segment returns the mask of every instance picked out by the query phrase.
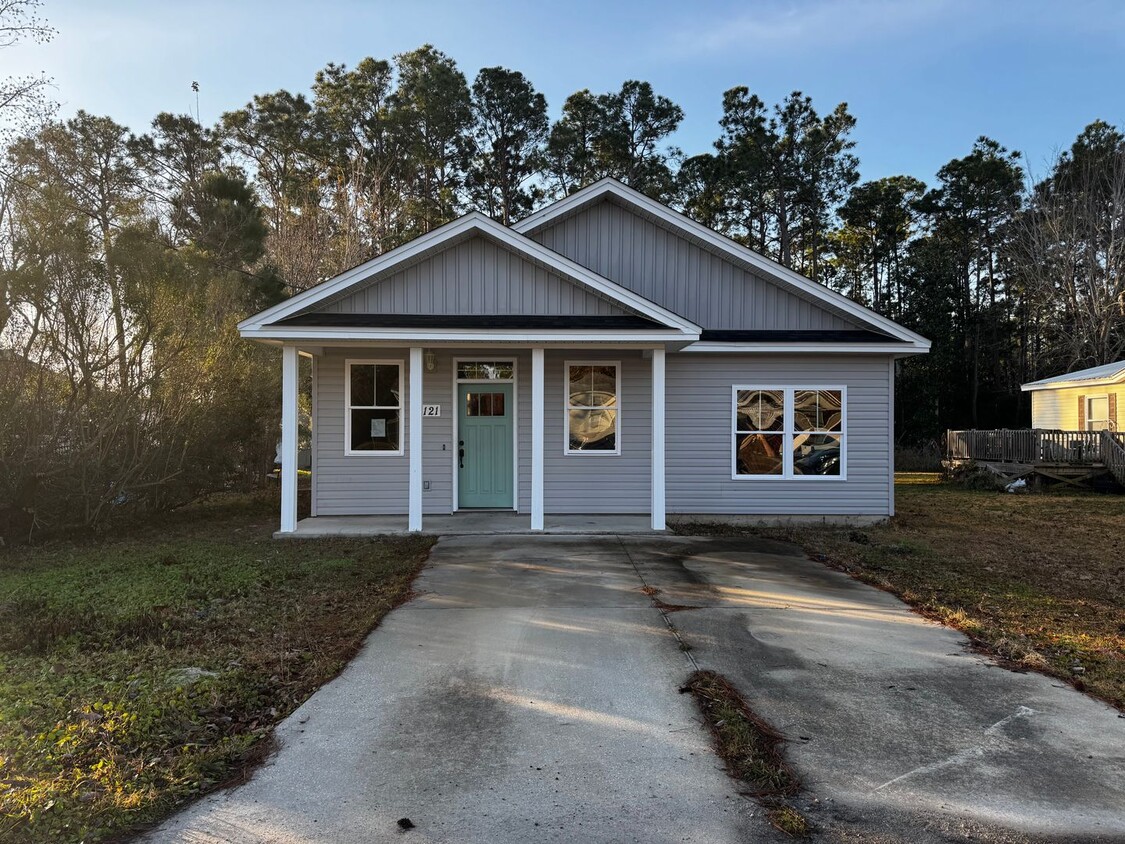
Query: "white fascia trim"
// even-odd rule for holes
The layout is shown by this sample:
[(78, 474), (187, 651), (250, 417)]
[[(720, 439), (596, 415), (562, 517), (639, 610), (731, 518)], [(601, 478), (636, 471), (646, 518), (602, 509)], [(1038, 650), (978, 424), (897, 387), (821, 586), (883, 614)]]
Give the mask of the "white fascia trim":
[(356, 283), (425, 252), (445, 241), (473, 232), (484, 233), (515, 251), (540, 262), (642, 315), (687, 334), (699, 334), (700, 326), (601, 276), (478, 212), (473, 212), (319, 285), (296, 295), (239, 323), (239, 330), (247, 337), (246, 331), (279, 321), (314, 304), (343, 292)]
[(876, 326), (894, 336), (928, 350), (930, 341), (887, 318), (810, 279), (741, 245), (695, 221), (611, 178), (606, 178), (557, 202), (514, 224), (512, 228), (521, 234), (528, 234), (548, 222), (606, 194), (610, 194), (641, 208), (671, 225), (687, 232), (732, 257), (750, 264), (772, 277), (817, 299), (823, 300), (869, 325)]
[(556, 329), (505, 331), (478, 329), (454, 329), (432, 330), (381, 328), (376, 329), (290, 326), (267, 326), (241, 329), (241, 336), (248, 339), (265, 340), (304, 340), (327, 341), (345, 340), (370, 341), (394, 341), (427, 343), (438, 342), (512, 342), (535, 343), (562, 341), (617, 343), (680, 342), (694, 338), (677, 330), (659, 330), (630, 332), (620, 331), (615, 332)]
[(928, 351), (928, 343), (924, 346), (901, 343), (849, 343), (827, 342), (822, 343), (806, 342), (778, 343), (766, 342), (712, 342), (700, 341), (686, 346), (681, 352), (710, 353), (821, 353), (894, 354), (899, 355), (922, 354)]
[(1021, 385), (1021, 391), (1027, 392), (1058, 389), (1071, 389), (1089, 387), (1093, 388), (1100, 387), (1115, 386), (1125, 382), (1125, 375), (1106, 379), (1066, 381), (1056, 381), (1047, 383), (1035, 382)]

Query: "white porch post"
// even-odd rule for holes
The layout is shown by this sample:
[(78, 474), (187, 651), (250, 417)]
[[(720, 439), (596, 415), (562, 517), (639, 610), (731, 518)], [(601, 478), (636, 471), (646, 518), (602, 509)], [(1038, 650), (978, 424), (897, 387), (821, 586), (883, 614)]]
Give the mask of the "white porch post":
[(535, 346), (532, 350), (531, 384), (532, 404), (531, 424), (532, 430), (531, 483), (531, 530), (544, 530), (544, 348)]
[(422, 531), (422, 467), (423, 449), (422, 410), (423, 388), (423, 351), (421, 347), (411, 347), (409, 362), (409, 414), (407, 447), (409, 456), (409, 492), (408, 531)]
[(296, 346), (284, 345), (282, 359), (281, 466), (280, 470), (281, 494), (280, 531), (284, 533), (294, 532), (297, 523), (298, 433), (298, 350)]
[(656, 348), (652, 355), (652, 416), (651, 519), (652, 530), (664, 530), (666, 526), (666, 480), (665, 455), (665, 348)]

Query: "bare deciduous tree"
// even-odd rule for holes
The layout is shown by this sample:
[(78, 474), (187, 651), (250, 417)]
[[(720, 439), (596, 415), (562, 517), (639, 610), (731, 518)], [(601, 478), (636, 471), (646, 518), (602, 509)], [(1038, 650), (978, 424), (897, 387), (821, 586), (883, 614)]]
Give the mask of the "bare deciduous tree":
[[(43, 73), (10, 76), (0, 80), (0, 138), (7, 140), (15, 131), (26, 131), (50, 118), (58, 107), (51, 96), (52, 80)], [(27, 41), (40, 44), (50, 41), (57, 32), (39, 13), (42, 6), (41, 0), (0, 0), (0, 49), (10, 48)]]
[(1070, 151), (1059, 157), (1050, 176), (1036, 187), (1027, 210), (1020, 219), (1013, 245), (1013, 271), (1038, 309), (1054, 347), (1067, 359), (1053, 362), (1070, 368), (1098, 365), (1125, 358), (1125, 136), (1100, 121), (1085, 129)]

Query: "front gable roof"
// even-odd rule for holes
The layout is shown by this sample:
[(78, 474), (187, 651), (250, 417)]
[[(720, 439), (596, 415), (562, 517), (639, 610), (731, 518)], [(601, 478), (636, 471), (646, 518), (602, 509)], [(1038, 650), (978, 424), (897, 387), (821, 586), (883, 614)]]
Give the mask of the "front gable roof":
[(622, 206), (695, 245), (734, 264), (805, 300), (846, 318), (855, 328), (872, 331), (884, 336), (891, 343), (912, 351), (927, 351), (930, 345), (928, 340), (885, 317), (860, 305), (852, 300), (773, 261), (611, 178), (606, 178), (540, 210), (515, 224), (513, 230), (530, 237), (602, 201), (609, 201)]
[[(283, 339), (308, 335), (311, 328), (340, 329), (348, 317), (332, 312), (332, 305), (396, 271), (422, 261), (479, 236), (540, 266), (570, 283), (610, 302), (619, 315), (636, 317), (635, 322), (677, 335), (688, 341), (698, 339), (701, 330), (698, 325), (615, 283), (475, 211), (292, 297), (241, 322), (238, 327), (243, 336), (259, 339)], [(396, 328), (410, 328), (400, 319), (394, 319)], [(350, 326), (355, 331), (363, 326)], [(531, 322), (525, 330), (533, 330)]]

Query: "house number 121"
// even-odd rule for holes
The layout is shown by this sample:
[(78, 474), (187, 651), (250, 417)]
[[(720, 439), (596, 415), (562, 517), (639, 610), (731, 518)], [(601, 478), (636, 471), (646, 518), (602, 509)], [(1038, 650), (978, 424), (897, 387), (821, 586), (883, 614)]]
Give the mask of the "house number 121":
[(441, 404), (433, 404), (431, 405), (423, 405), (422, 410), (422, 415), (425, 417), (441, 417)]

